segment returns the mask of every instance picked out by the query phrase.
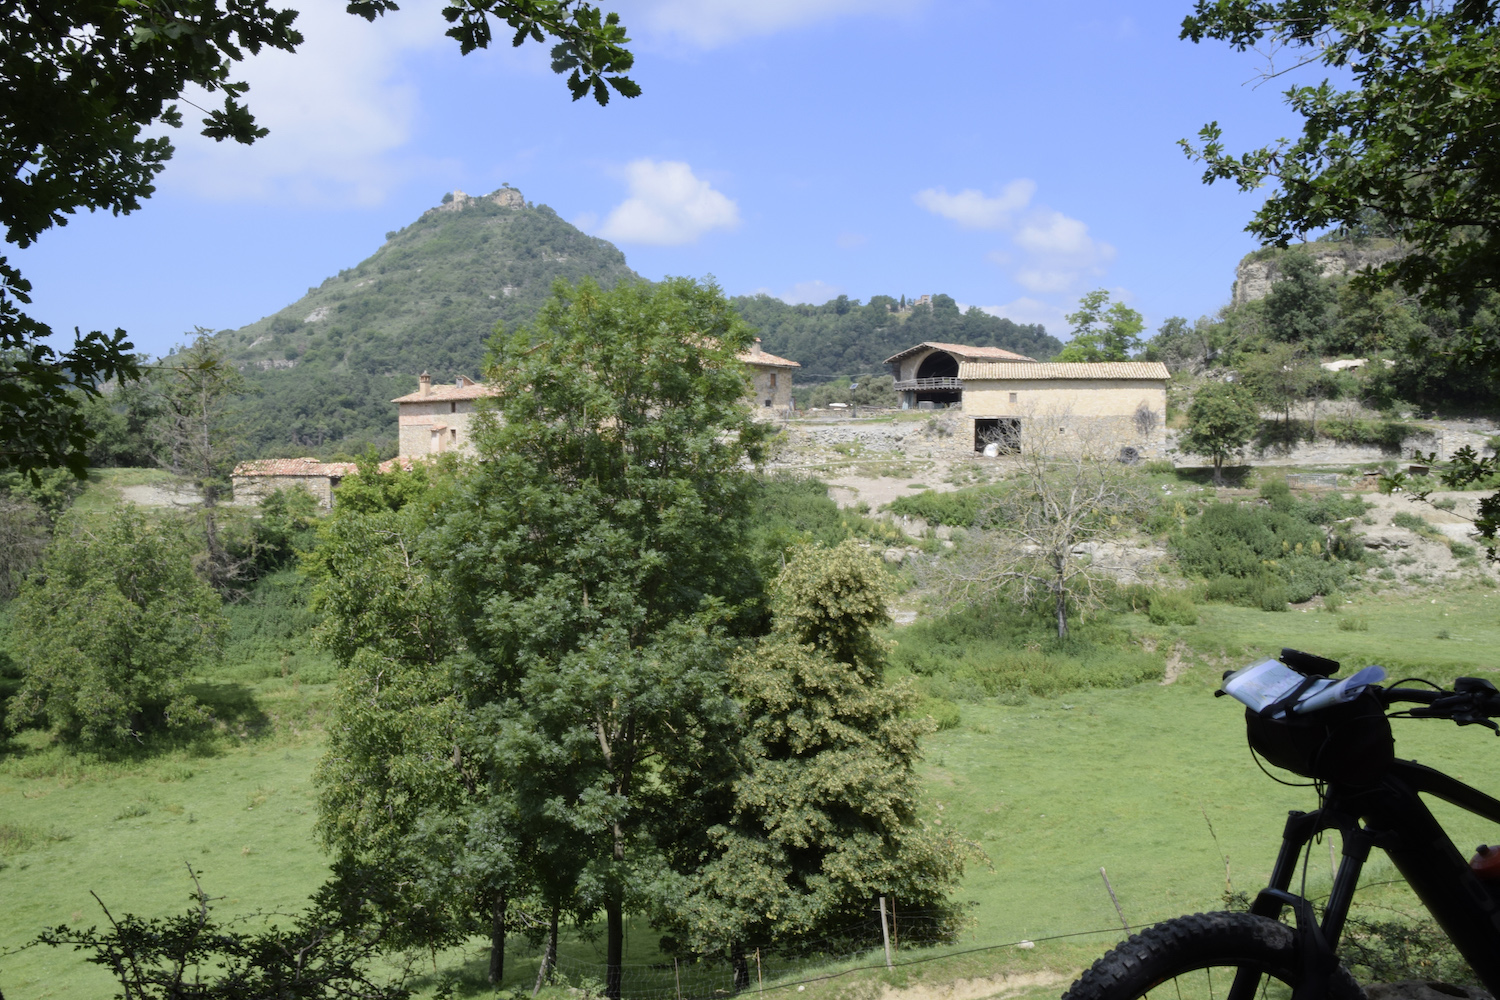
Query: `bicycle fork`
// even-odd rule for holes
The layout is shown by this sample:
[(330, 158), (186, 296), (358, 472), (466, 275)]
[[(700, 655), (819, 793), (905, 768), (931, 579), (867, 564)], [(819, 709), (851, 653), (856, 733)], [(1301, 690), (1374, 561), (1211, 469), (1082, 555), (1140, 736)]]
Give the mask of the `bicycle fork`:
[[(1291, 1000), (1319, 1000), (1325, 993), (1328, 978), (1338, 966), (1337, 948), (1362, 869), (1377, 838), (1355, 818), (1325, 807), (1311, 812), (1290, 811), (1269, 886), (1258, 894), (1249, 911), (1253, 915), (1278, 921), (1284, 907), (1290, 907), (1294, 915), (1302, 973)], [(1320, 924), (1311, 901), (1289, 890), (1300, 860), (1308, 844), (1323, 830), (1339, 830), (1342, 841), (1342, 855)], [(1261, 973), (1251, 969), (1238, 970), (1227, 1000), (1252, 1000), (1259, 988)]]

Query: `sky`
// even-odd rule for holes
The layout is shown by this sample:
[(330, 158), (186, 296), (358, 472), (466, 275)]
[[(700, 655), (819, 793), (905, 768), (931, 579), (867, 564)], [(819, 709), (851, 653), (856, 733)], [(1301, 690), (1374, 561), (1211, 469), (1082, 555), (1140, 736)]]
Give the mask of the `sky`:
[(643, 277), (712, 276), (729, 295), (763, 292), (795, 302), (937, 293), (1067, 338), (1066, 317), (1082, 293), (1102, 287), (1143, 314), (1149, 334), (1167, 317), (1211, 314), (1229, 300), (1236, 262), (1258, 245), (1243, 229), (1265, 193), (1201, 183), (1202, 170), (1176, 144), (1217, 120), (1232, 150), (1253, 148), (1298, 131), (1276, 82), (1261, 84), (1259, 56), (1177, 39), (1188, 1), (1032, 2), (960, 0), (604, 0), (629, 29), (640, 98), (573, 102), (541, 44), (512, 49), (502, 24), (495, 48), (461, 57), (437, 3), (416, 1), (370, 25), (327, 0), (303, 9), (301, 51), (258, 55), (242, 66), (251, 108), (272, 134), (253, 146), (214, 143), (188, 128), (169, 131), (178, 150), (143, 209), (128, 216), (80, 214), (27, 250), (5, 249), (35, 286), (33, 314), (60, 331), (125, 328), (140, 350), (160, 355), (201, 327), (232, 330), (279, 310), (339, 270), (356, 264), (452, 189), (483, 195), (507, 182), (586, 231), (614, 242)]

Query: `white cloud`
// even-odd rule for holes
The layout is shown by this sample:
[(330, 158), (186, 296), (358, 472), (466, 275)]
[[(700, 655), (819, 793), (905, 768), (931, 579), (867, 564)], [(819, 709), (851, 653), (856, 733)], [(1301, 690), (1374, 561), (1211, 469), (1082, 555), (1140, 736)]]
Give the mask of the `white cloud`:
[(1024, 178), (1009, 182), (998, 196), (988, 197), (976, 189), (967, 189), (951, 195), (942, 187), (922, 190), (915, 195), (916, 203), (929, 211), (954, 221), (964, 228), (979, 229), (1002, 229), (1010, 227), (1014, 215), (1028, 205), (1036, 189), (1035, 182)]
[(687, 162), (641, 159), (628, 164), (625, 170), (629, 197), (608, 214), (598, 234), (613, 241), (656, 245), (680, 245), (694, 242), (706, 233), (715, 229), (734, 229), (741, 221), (736, 203), (703, 180), (695, 176)]
[(1116, 252), (1112, 245), (1091, 238), (1086, 223), (1051, 210), (1036, 210), (1013, 235), (1013, 243), (1028, 255), (1027, 263), (1016, 269), (1012, 277), (1027, 290), (1038, 293), (1055, 293), (1073, 290), (1082, 280), (1103, 276), (1105, 265), (1114, 259)]
[(705, 49), (714, 48), (746, 38), (766, 35), (848, 15), (863, 16), (901, 14), (924, 5), (925, 0), (645, 0), (639, 3), (623, 5), (622, 18), (635, 36), (640, 34), (639, 27)]
[[(296, 53), (267, 50), (242, 62), (236, 75), (252, 85), (245, 102), (271, 134), (248, 147), (228, 140), (220, 144), (196, 134), (200, 116), (192, 106), (183, 107), (185, 128), (169, 131), (178, 150), (163, 180), (209, 199), (344, 204), (379, 204), (394, 185), (415, 173), (434, 171), (439, 165), (422, 157), (401, 154), (418, 114), (418, 89), (400, 70), (404, 53), (444, 43), (442, 19), (425, 3), (368, 22), (344, 12), (341, 5), (310, 4), (294, 22), (306, 39)], [(188, 93), (188, 99), (205, 108), (222, 103), (222, 95)]]

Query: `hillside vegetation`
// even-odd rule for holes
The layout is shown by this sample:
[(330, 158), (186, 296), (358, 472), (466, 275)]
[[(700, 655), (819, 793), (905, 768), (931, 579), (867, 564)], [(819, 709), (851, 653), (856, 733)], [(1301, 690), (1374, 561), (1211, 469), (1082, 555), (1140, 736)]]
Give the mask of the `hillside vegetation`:
[(328, 279), (285, 308), (239, 330), (220, 334), (230, 358), (242, 367), (252, 390), (243, 405), (245, 447), (253, 455), (327, 454), (331, 451), (357, 452), (369, 443), (393, 454), (396, 426), (391, 399), (415, 390), (415, 375), (425, 369), (439, 382), (478, 374), (488, 338), (500, 323), (511, 326), (529, 321), (547, 298), (555, 281), (591, 278), (607, 289), (623, 278), (636, 278), (618, 249), (571, 226), (547, 206), (526, 202), (515, 189), (503, 188), (492, 195), (430, 210), (404, 229), (387, 234), (387, 241), (372, 256)]

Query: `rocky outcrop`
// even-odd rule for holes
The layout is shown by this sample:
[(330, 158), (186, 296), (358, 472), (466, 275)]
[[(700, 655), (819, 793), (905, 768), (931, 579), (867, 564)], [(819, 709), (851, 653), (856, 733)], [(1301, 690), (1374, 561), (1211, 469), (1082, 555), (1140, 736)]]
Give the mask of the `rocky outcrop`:
[(1357, 242), (1319, 242), (1304, 244), (1283, 251), (1265, 250), (1248, 255), (1237, 266), (1232, 301), (1235, 307), (1266, 297), (1273, 283), (1281, 277), (1279, 263), (1286, 253), (1310, 253), (1319, 263), (1324, 277), (1347, 277), (1367, 266), (1383, 264), (1402, 255), (1403, 249), (1392, 240), (1376, 239)]

